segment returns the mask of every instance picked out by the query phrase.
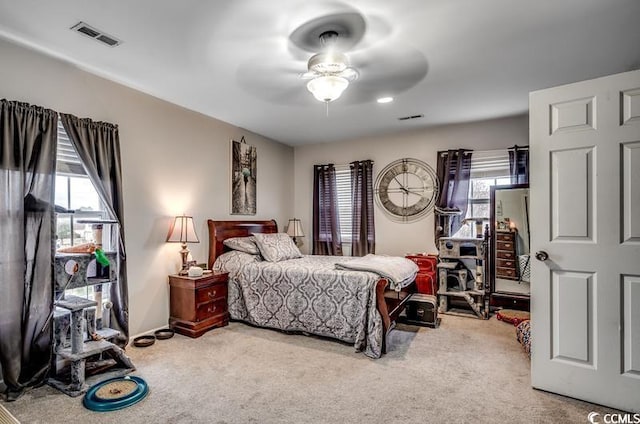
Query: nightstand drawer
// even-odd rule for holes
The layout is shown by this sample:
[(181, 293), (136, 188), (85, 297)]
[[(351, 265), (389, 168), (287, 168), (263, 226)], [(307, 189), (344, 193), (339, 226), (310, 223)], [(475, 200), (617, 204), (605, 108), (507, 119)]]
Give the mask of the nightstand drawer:
[(227, 303), (226, 298), (197, 304), (196, 315), (196, 321), (202, 321), (206, 319), (211, 318), (217, 315), (224, 314), (227, 312)]
[(513, 242), (497, 241), (496, 244), (496, 249), (499, 250), (513, 250), (514, 248), (514, 244)]
[(505, 259), (497, 259), (497, 267), (504, 268), (515, 268), (516, 264), (517, 263), (513, 260)]
[(496, 276), (499, 277), (510, 277), (514, 278), (516, 276), (516, 272), (515, 268), (497, 268), (496, 271)]
[(196, 290), (196, 303), (198, 304), (215, 300), (226, 298), (227, 294), (227, 284), (217, 284), (211, 286), (200, 288)]
[(515, 259), (515, 253), (511, 251), (497, 251), (496, 253), (496, 257), (502, 259)]
[(498, 232), (496, 236), (496, 240), (499, 241), (506, 241), (511, 242), (515, 239), (514, 238), (515, 233), (502, 233)]

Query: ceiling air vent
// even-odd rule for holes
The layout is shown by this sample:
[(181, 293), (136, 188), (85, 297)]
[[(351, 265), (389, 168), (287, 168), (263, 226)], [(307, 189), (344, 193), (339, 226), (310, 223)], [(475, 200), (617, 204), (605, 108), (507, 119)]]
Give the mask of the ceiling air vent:
[(398, 120), (403, 121), (417, 119), (422, 118), (425, 116), (422, 114), (417, 114), (419, 115), (414, 115), (402, 117), (399, 117)]
[(83, 22), (79, 22), (70, 29), (80, 33), (91, 38), (107, 45), (111, 47), (114, 47), (122, 43), (122, 41), (91, 26)]

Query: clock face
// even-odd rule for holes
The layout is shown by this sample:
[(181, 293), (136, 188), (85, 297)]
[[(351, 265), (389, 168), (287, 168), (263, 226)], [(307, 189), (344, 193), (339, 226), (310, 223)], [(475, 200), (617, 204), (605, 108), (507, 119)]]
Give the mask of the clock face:
[(376, 200), (378, 204), (392, 219), (402, 222), (410, 222), (421, 218), (431, 211), (435, 203), (438, 192), (438, 182), (435, 172), (428, 164), (416, 159), (405, 158), (393, 162), (386, 166), (378, 175), (376, 182)]

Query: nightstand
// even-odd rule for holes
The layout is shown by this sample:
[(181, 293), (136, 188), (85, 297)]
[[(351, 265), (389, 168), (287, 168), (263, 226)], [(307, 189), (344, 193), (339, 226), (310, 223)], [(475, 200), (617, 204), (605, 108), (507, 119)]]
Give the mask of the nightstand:
[(228, 324), (229, 316), (227, 306), (228, 273), (215, 272), (199, 277), (193, 277), (174, 275), (169, 275), (170, 293), (170, 311), (169, 326), (177, 332), (190, 337), (198, 337), (212, 328), (225, 326)]

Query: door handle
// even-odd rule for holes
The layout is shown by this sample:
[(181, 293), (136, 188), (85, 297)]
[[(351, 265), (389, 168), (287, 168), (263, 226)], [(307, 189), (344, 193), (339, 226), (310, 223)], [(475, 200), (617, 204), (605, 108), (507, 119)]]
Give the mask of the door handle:
[(540, 261), (544, 261), (548, 260), (549, 256), (547, 252), (543, 251), (537, 251), (535, 255), (536, 259)]

